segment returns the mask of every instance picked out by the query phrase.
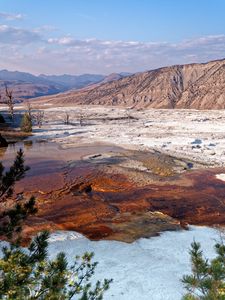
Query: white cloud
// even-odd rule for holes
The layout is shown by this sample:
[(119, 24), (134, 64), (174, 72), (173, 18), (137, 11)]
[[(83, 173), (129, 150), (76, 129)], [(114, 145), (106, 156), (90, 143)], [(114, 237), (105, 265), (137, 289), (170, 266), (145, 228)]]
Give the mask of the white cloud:
[(19, 20), (23, 19), (24, 17), (24, 15), (20, 14), (15, 14), (3, 12), (0, 12), (0, 19), (3, 19), (8, 21)]
[(72, 38), (69, 36), (64, 36), (66, 37), (56, 38), (49, 38), (48, 41), (49, 44), (66, 45), (70, 46), (73, 45), (74, 41), (73, 38)]
[(41, 40), (41, 37), (37, 32), (30, 30), (23, 29), (6, 25), (0, 25), (0, 44), (21, 44), (21, 45), (33, 43)]
[(48, 25), (43, 25), (39, 27), (32, 30), (34, 32), (40, 33), (47, 32), (53, 32), (58, 30), (58, 28), (54, 26)]
[[(223, 58), (225, 55), (225, 35), (206, 36), (190, 40), (185, 40), (179, 43), (159, 42), (161, 43), (153, 42), (125, 41), (99, 40), (94, 38), (81, 40), (69, 35), (58, 37), (50, 36), (44, 37), (45, 32), (34, 30), (28, 30), (2, 25), (0, 27), (0, 45), (5, 47), (0, 48), (2, 59), (0, 63), (0, 70), (3, 66), (4, 60), (4, 69), (13, 65), (15, 69), (37, 73), (73, 73), (106, 73), (126, 71), (127, 72), (134, 72), (148, 70), (168, 65), (196, 62), (203, 62), (215, 59)], [(10, 64), (8, 56), (9, 51), (16, 54), (10, 57)], [(52, 35), (50, 30), (47, 35)], [(9, 49), (13, 44), (14, 48)]]

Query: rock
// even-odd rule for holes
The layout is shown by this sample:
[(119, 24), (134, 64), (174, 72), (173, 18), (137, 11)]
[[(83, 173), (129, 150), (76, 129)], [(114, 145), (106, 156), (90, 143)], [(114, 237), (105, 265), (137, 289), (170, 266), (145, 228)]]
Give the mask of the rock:
[(211, 155), (212, 156), (216, 154), (217, 153), (213, 150), (207, 150), (204, 152), (208, 155)]
[(1, 133), (0, 135), (0, 148), (7, 147), (8, 145), (8, 143), (4, 137), (2, 137)]
[(190, 143), (194, 145), (198, 145), (202, 144), (202, 140), (200, 139), (196, 139), (192, 142)]
[(212, 151), (208, 154), (213, 155), (217, 154), (214, 152), (216, 151)]
[(87, 194), (92, 192), (92, 188), (91, 184), (82, 182), (83, 183), (75, 184), (70, 190), (74, 195), (78, 195), (84, 193), (86, 193)]
[(192, 146), (192, 149), (201, 149), (201, 146), (199, 145), (195, 145), (197, 146)]

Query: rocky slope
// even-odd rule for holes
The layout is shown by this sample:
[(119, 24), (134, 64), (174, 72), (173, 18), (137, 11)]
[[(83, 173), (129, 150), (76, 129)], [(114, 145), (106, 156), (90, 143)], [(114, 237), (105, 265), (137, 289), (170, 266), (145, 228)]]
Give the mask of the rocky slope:
[(177, 66), (166, 67), (146, 72), (140, 73), (86, 89), (48, 97), (39, 99), (43, 101), (49, 101), (55, 104), (72, 104), (117, 105), (141, 108), (182, 108), (205, 109), (221, 109), (225, 108), (225, 59), (201, 64), (175, 65)]

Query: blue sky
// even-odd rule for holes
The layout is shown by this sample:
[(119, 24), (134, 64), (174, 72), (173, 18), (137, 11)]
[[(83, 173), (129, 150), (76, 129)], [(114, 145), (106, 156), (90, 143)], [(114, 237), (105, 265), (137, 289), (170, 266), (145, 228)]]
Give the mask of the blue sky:
[(88, 73), (107, 73), (124, 71), (133, 72), (146, 70), (172, 64), (179, 64), (193, 62), (200, 62), (225, 57), (225, 0), (219, 0), (73, 0), (0, 0), (0, 69), (5, 68), (12, 70), (28, 71), (36, 74), (41, 73), (54, 74), (69, 73), (73, 74)]

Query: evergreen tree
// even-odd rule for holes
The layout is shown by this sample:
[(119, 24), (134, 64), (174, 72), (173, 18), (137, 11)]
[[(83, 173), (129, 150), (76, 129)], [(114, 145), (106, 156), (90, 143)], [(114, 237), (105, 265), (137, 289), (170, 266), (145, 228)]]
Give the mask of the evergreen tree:
[(27, 251), (19, 247), (7, 247), (3, 248), (3, 257), (0, 261), (0, 299), (6, 299), (10, 300), (14, 299), (29, 300), (37, 299), (42, 300), (46, 299), (51, 300), (67, 300), (71, 299), (88, 300), (99, 300), (103, 299), (103, 294), (109, 287), (111, 280), (104, 280), (104, 283), (97, 282), (92, 290), (90, 280), (94, 273), (97, 263), (90, 262), (94, 254), (85, 253), (81, 258), (77, 256), (74, 263), (69, 267), (65, 254), (61, 252), (57, 255), (55, 259), (51, 260), (47, 259), (47, 248), (48, 244), (47, 240), (49, 236), (48, 232), (42, 232), (32, 241)]
[(31, 132), (32, 132), (32, 120), (28, 112), (26, 112), (23, 116), (20, 127), (21, 127), (21, 130), (28, 133)]
[(183, 300), (225, 300), (225, 245), (222, 243), (218, 243), (215, 245), (215, 249), (217, 256), (212, 260), (205, 259), (199, 243), (193, 242), (191, 246), (190, 252), (192, 265), (192, 275), (185, 275), (182, 280), (185, 287), (188, 292), (188, 294), (184, 296)]
[[(24, 199), (22, 195), (20, 200), (17, 200), (17, 203), (12, 207), (6, 209), (0, 212), (0, 235), (5, 235), (9, 238), (12, 238), (13, 233), (18, 233), (21, 229), (22, 222), (30, 215), (35, 213), (37, 210), (35, 207), (35, 199), (36, 198), (32, 197), (28, 200)], [(23, 151), (20, 149), (17, 153), (17, 155), (13, 164), (8, 171), (5, 171), (3, 166), (0, 161), (0, 202), (6, 203), (8, 198), (10, 198), (13, 194), (14, 183), (20, 180), (25, 176), (25, 173), (30, 169), (24, 165), (24, 158)]]

